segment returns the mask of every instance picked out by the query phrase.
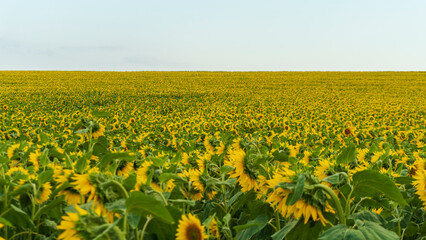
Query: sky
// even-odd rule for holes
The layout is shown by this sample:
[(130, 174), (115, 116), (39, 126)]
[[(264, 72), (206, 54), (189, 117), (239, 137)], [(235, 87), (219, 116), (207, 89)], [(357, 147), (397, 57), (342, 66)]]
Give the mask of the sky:
[(426, 71), (426, 0), (326, 0), (276, 1), (272, 0), (256, 1), (218, 0), (214, 1), (194, 0), (189, 1), (165, 0), (140, 1), (48, 0), (0, 0), (0, 70), (85, 70), (108, 71), (303, 71)]

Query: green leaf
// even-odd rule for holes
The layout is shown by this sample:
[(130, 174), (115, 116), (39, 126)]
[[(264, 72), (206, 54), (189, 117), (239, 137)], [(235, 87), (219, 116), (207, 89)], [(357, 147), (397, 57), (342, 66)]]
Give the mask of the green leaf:
[(49, 150), (47, 147), (42, 153), (42, 154), (40, 158), (40, 164), (43, 168), (44, 167), (49, 163)]
[(114, 202), (105, 204), (105, 208), (109, 211), (116, 213), (121, 213), (125, 211), (126, 209), (125, 201), (124, 199), (120, 199), (115, 201)]
[(64, 197), (61, 196), (61, 197), (56, 198), (48, 203), (44, 206), (38, 210), (34, 217), (34, 221), (35, 220), (39, 218), (44, 214), (49, 215), (49, 211), (50, 211), (54, 208), (61, 205), (66, 205), (66, 200), (65, 202)]
[(141, 219), (141, 216), (137, 214), (133, 213), (129, 213), (128, 216), (128, 222), (131, 228), (133, 229), (137, 228), (139, 223)]
[(272, 240), (280, 240), (284, 239), (289, 232), (295, 227), (298, 221), (296, 220), (294, 220), (288, 223), (282, 228), (271, 236), (272, 238)]
[(10, 205), (11, 210), (6, 213), (3, 217), (15, 226), (18, 226), (24, 228), (24, 229), (33, 228), (35, 227), (33, 222), (30, 218), (29, 214), (28, 214), (19, 208), (13, 205)]
[(400, 184), (411, 185), (412, 183), (415, 179), (411, 177), (396, 177), (394, 178), (396, 182), (396, 183)]
[(0, 223), (10, 227), (14, 227), (13, 226), (8, 220), (1, 217), (0, 218)]
[(334, 174), (323, 179), (322, 182), (327, 182), (333, 185), (340, 183), (340, 177), (341, 173), (337, 173), (335, 174)]
[(287, 234), (286, 237), (288, 239), (302, 240), (306, 240), (317, 239), (321, 231), (323, 231), (324, 227), (320, 221), (315, 221), (309, 220), (306, 225), (305, 223), (304, 225), (304, 219), (302, 216), (297, 222), (297, 224), (293, 227), (291, 229)]
[(238, 232), (236, 238), (238, 240), (244, 240), (249, 239), (264, 228), (267, 224), (269, 220), (267, 216), (262, 215), (258, 215), (254, 220), (248, 222), (247, 224), (234, 227), (234, 229)]
[(108, 141), (105, 136), (102, 136), (98, 138), (96, 143), (94, 144), (93, 149), (93, 154), (97, 156), (99, 156), (103, 154), (107, 151), (109, 145)]
[(50, 137), (46, 134), (44, 132), (40, 132), (39, 135), (41, 144), (42, 143), (49, 143), (50, 141)]
[(342, 150), (342, 151), (337, 157), (336, 162), (339, 164), (343, 164), (341, 163), (347, 164), (355, 160), (356, 156), (356, 148), (354, 144), (350, 144), (349, 146)]
[(367, 197), (365, 196), (371, 197), (378, 196), (383, 194), (390, 199), (398, 203), (402, 206), (406, 206), (407, 204), (400, 191), (389, 177), (378, 172), (371, 170), (363, 170), (365, 171), (358, 172), (353, 175), (353, 183), (354, 191), (353, 191), (356, 196), (363, 197)]
[(273, 154), (274, 158), (280, 162), (288, 162), (289, 159), (289, 155), (287, 153), (283, 152), (275, 151)]
[(73, 132), (76, 134), (87, 134), (88, 133), (90, 129), (88, 128), (84, 129), (83, 129)]
[(131, 191), (134, 187), (137, 181), (136, 176), (136, 174), (132, 173), (125, 179), (124, 180), (122, 185), (126, 188), (127, 191)]
[(227, 165), (225, 165), (220, 168), (220, 173), (222, 174), (226, 174), (235, 169), (234, 167)]
[(38, 176), (38, 180), (39, 184), (43, 184), (51, 180), (54, 172), (53, 169), (49, 169), (51, 170), (47, 170), (43, 172)]
[(196, 205), (196, 201), (192, 200), (178, 199), (171, 199), (168, 201), (175, 203), (181, 203), (188, 204), (190, 206), (194, 207)]
[(143, 216), (152, 215), (157, 218), (167, 223), (173, 223), (174, 221), (167, 208), (163, 205), (164, 204), (152, 196), (146, 195), (140, 192), (132, 192), (129, 197), (126, 201), (126, 208), (129, 213), (133, 212)]
[(392, 240), (397, 240), (399, 239), (398, 235), (394, 232), (390, 231), (375, 223), (367, 221), (363, 223), (359, 221), (358, 223), (363, 224), (356, 229), (350, 229), (345, 226), (340, 224), (333, 227), (324, 232), (319, 239), (322, 240), (361, 240), (369, 239)]
[(2, 156), (0, 156), (0, 163), (9, 163), (10, 160), (6, 157)]
[(92, 153), (91, 151), (84, 153), (83, 156), (78, 159), (75, 165), (75, 168), (77, 172), (82, 173), (86, 168), (88, 159), (91, 157)]
[(115, 153), (110, 153), (106, 154), (101, 158), (100, 163), (100, 167), (101, 169), (106, 167), (111, 161), (115, 159), (126, 160), (132, 160), (136, 157), (132, 155), (131, 155), (127, 152), (119, 152)]
[(10, 193), (11, 196), (15, 196), (20, 195), (24, 193), (28, 193), (32, 191), (33, 191), (33, 184), (31, 183), (27, 183), (21, 186), (17, 189)]
[(159, 177), (159, 181), (163, 183), (168, 181), (172, 179), (177, 180), (184, 182), (185, 182), (185, 179), (176, 174), (172, 173), (162, 173)]
[(208, 228), (210, 226), (211, 222), (214, 218), (216, 215), (216, 213), (213, 214), (213, 215), (206, 219), (203, 223), (203, 225), (207, 227)]
[(287, 205), (292, 205), (296, 203), (302, 196), (304, 189), (305, 176), (304, 173), (301, 173), (298, 177), (296, 185), (294, 189), (289, 195), (286, 202)]
[[(153, 239), (175, 239), (176, 234), (177, 224), (182, 215), (181, 211), (178, 209), (172, 206), (167, 206), (167, 209), (173, 218), (175, 223), (171, 224), (167, 224), (155, 218), (151, 220), (146, 230), (149, 233), (155, 235)], [(139, 228), (140, 230), (145, 222), (141, 220), (141, 225), (140, 223)]]
[(361, 211), (363, 212), (358, 212), (350, 215), (348, 218), (349, 219), (357, 220), (374, 222), (378, 224), (384, 225), (385, 224), (385, 220), (379, 215), (373, 212), (369, 211)]

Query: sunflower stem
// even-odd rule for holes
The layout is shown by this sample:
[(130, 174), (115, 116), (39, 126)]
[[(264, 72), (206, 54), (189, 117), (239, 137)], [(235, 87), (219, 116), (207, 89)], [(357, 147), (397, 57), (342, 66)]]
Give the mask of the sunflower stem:
[(166, 206), (168, 205), (168, 203), (164, 196), (161, 192), (155, 191), (154, 192), (156, 193), (161, 197), (163, 201)]
[(351, 197), (354, 191), (354, 189), (351, 185), (350, 188), (351, 186), (351, 190), (346, 200), (346, 213), (345, 211), (346, 216), (349, 216), (350, 212), (350, 203)]
[(126, 189), (125, 189), (123, 185), (118, 182), (114, 180), (112, 180), (110, 181), (102, 184), (103, 189), (104, 188), (112, 187), (114, 188), (120, 192), (123, 198), (124, 197), (125, 199), (129, 198), (129, 196)]
[(142, 231), (141, 236), (140, 240), (141, 239), (143, 240), (144, 234), (147, 227), (149, 223), (153, 218), (149, 216), (147, 216), (147, 219), (144, 225)]
[(275, 231), (279, 231), (281, 229), (280, 224), (280, 218), (279, 213), (277, 210), (275, 213), (276, 222), (276, 226), (277, 230)]
[(331, 188), (328, 187), (328, 186), (321, 184), (317, 184), (312, 187), (317, 188), (324, 190), (330, 197), (331, 197), (335, 204), (339, 219), (342, 224), (346, 225), (346, 218), (341, 204), (338, 198)]

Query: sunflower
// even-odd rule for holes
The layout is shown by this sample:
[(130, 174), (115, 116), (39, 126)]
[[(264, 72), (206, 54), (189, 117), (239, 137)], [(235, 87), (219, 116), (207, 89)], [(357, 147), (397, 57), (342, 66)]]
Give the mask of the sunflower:
[(13, 159), (12, 158), (16, 153), (20, 146), (20, 144), (18, 143), (16, 144), (15, 144), (9, 147), (7, 151), (7, 155), (9, 159)]
[(209, 235), (215, 238), (216, 239), (220, 239), (220, 232), (218, 227), (217, 222), (215, 218), (213, 218), (210, 224), (209, 229)]
[(348, 127), (344, 129), (342, 133), (343, 133), (344, 136), (349, 136), (354, 134), (353, 129), (350, 127)]
[(304, 154), (304, 156), (302, 160), (303, 165), (305, 165), (305, 166), (309, 164), (310, 158), (310, 157), (312, 154), (311, 152), (307, 151), (306, 151), (302, 154)]
[(179, 221), (178, 227), (176, 235), (176, 240), (201, 240), (206, 239), (209, 237), (203, 232), (205, 231), (205, 227), (203, 226), (198, 218), (189, 213), (188, 217), (187, 215), (182, 215), (182, 217)]
[(287, 199), (290, 194), (290, 190), (278, 187), (273, 191), (267, 199), (266, 202), (270, 202), (271, 206), (276, 206), (277, 211), (284, 217), (290, 218), (291, 217), (298, 219), (303, 216), (305, 225), (311, 217), (313, 221), (320, 221), (325, 226), (327, 221), (324, 217), (321, 211), (316, 207), (310, 204), (306, 203), (303, 199), (299, 199), (295, 204), (291, 205), (286, 204)]
[(105, 126), (99, 123), (100, 124), (96, 124), (93, 128), (92, 133), (92, 137), (95, 138), (99, 138), (99, 137), (104, 135), (105, 131)]
[(39, 163), (39, 159), (42, 153), (38, 150), (35, 151), (37, 152), (34, 152), (30, 153), (29, 160), (29, 162), (31, 162), (33, 166), (35, 171), (38, 171), (40, 166)]
[(238, 148), (230, 151), (228, 156), (229, 160), (224, 163), (227, 165), (229, 165), (235, 168), (235, 170), (230, 172), (230, 178), (236, 178), (239, 184), (242, 188), (241, 191), (246, 192), (251, 191), (249, 190), (253, 189), (258, 192), (259, 188), (257, 181), (256, 182), (257, 177), (257, 173), (252, 169), (251, 165), (247, 160), (245, 152), (240, 148)]
[(273, 207), (275, 206), (276, 210), (284, 217), (289, 218), (291, 217), (297, 219), (301, 218), (303, 215), (305, 224), (309, 221), (310, 217), (314, 221), (319, 221), (325, 226), (327, 221), (324, 217), (322, 213), (323, 211), (334, 212), (332, 208), (327, 204), (325, 205), (318, 201), (311, 199), (312, 204), (306, 200), (302, 198), (292, 205), (286, 205), (287, 199), (291, 192), (291, 190), (278, 187), (278, 184), (284, 182), (291, 183), (295, 176), (296, 176), (294, 171), (287, 169), (280, 169), (276, 170), (272, 179), (268, 180), (269, 189), (273, 189), (273, 192), (269, 194), (266, 200)]
[(416, 160), (414, 164), (416, 169), (415, 171), (415, 175), (412, 177), (416, 180), (414, 182), (413, 180), (413, 185), (416, 189), (416, 193), (419, 197), (419, 198), (423, 203), (425, 211), (426, 209), (426, 176), (425, 161), (421, 158), (416, 156)]
[(59, 235), (57, 239), (72, 240), (79, 240), (84, 238), (80, 237), (76, 229), (76, 227), (79, 222), (81, 216), (86, 214), (87, 216), (88, 212), (84, 210), (77, 205), (75, 205), (76, 209), (79, 213), (67, 213), (67, 215), (62, 217), (62, 221), (61, 221), (59, 226), (56, 228), (60, 229), (65, 231)]
[(224, 153), (226, 147), (225, 146), (223, 142), (220, 142), (219, 146), (218, 146), (215, 148), (216, 150), (216, 154), (218, 155), (222, 155), (220, 154)]
[(198, 201), (202, 199), (203, 198), (204, 186), (200, 181), (199, 177), (201, 174), (199, 170), (191, 169), (187, 170), (184, 170), (183, 173), (179, 173), (178, 175), (182, 177), (187, 178), (191, 183), (192, 188), (188, 189), (188, 193), (186, 190), (182, 189), (182, 192), (186, 198), (190, 198), (193, 200)]
[(6, 175), (11, 176), (15, 174), (19, 174), (27, 176), (31, 176), (30, 175), (26, 169), (21, 166), (17, 166), (19, 167), (11, 167), (6, 173)]
[(8, 106), (7, 105), (3, 105), (3, 109), (6, 110), (8, 109)]
[(133, 166), (133, 162), (129, 162), (123, 161), (119, 164), (117, 171), (117, 175), (119, 176), (123, 176), (127, 177), (134, 169)]
[(51, 193), (52, 193), (51, 189), (52, 187), (50, 183), (51, 182), (47, 182), (42, 185), (39, 192), (39, 196), (36, 198), (36, 202), (39, 204), (41, 204), (48, 200)]
[(89, 174), (74, 174), (76, 175), (72, 177), (73, 182), (72, 185), (74, 185), (76, 190), (80, 192), (83, 196), (88, 196), (88, 201), (93, 200), (97, 200), (96, 187), (91, 183)]
[[(54, 172), (54, 176), (53, 176), (55, 180), (58, 184), (57, 188), (61, 188), (64, 184), (69, 183), (73, 181), (72, 177), (74, 177), (74, 171), (69, 169), (65, 169), (57, 168)], [(84, 203), (84, 198), (82, 198), (78, 190), (74, 189), (75, 188), (71, 185), (63, 190), (62, 190), (57, 194), (61, 195), (65, 195), (65, 200), (71, 205), (74, 204), (79, 204)]]
[(214, 154), (214, 151), (216, 149), (212, 146), (208, 138), (207, 139), (207, 136), (203, 142), (204, 145), (206, 150), (209, 154)]
[(330, 166), (330, 161), (329, 159), (319, 160), (319, 165), (316, 166), (315, 173), (314, 171), (315, 176), (317, 176), (320, 181), (327, 177), (327, 171), (329, 170)]

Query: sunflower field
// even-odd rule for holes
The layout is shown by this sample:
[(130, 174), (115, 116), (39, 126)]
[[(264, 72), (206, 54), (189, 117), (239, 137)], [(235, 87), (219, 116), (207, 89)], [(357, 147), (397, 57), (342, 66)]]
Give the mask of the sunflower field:
[(418, 72), (102, 72), (61, 72), (1, 71), (0, 80), (0, 239), (64, 239), (68, 240), (89, 239), (178, 239), (182, 240), (219, 239), (298, 239), (426, 239), (426, 73)]

